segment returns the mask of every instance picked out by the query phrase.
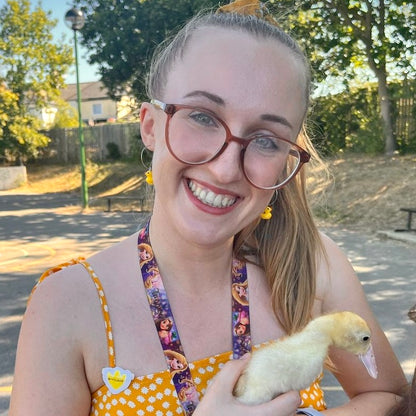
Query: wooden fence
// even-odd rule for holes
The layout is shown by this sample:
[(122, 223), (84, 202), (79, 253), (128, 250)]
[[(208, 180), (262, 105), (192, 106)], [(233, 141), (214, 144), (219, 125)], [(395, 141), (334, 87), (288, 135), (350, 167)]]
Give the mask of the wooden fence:
[(416, 81), (409, 81), (405, 80), (402, 85), (400, 97), (395, 100), (395, 134), (397, 142), (400, 148), (412, 152), (416, 151)]
[[(140, 123), (127, 123), (125, 124), (107, 124), (89, 127), (84, 127), (84, 136), (87, 158), (92, 161), (101, 162), (107, 160), (111, 155), (111, 148), (118, 150), (121, 156), (132, 156), (138, 153), (141, 147), (140, 138)], [(400, 151), (406, 153), (416, 153), (416, 80), (410, 80), (396, 85), (392, 100), (394, 128), (394, 133)], [(58, 129), (42, 132), (51, 138), (49, 146), (44, 150), (42, 159), (57, 163), (79, 163), (80, 148), (78, 128), (71, 129)]]
[[(112, 156), (111, 151), (116, 147), (121, 156), (130, 156), (138, 148), (140, 139), (139, 130), (140, 123), (129, 123), (127, 124), (106, 124), (83, 128), (86, 155), (89, 160), (100, 162), (107, 160)], [(78, 163), (80, 159), (79, 131), (77, 127), (69, 129), (55, 129), (43, 132), (46, 135), (51, 139), (49, 145), (45, 150), (42, 159), (57, 163)]]

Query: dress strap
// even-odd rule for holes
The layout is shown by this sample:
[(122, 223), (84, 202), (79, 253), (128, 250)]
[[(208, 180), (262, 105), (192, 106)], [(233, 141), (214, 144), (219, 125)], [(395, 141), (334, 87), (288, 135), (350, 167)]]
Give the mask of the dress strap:
[(115, 357), (114, 342), (112, 332), (112, 328), (106, 299), (102, 285), (98, 277), (90, 265), (85, 259), (84, 257), (79, 257), (66, 262), (62, 263), (45, 271), (41, 276), (36, 284), (33, 288), (29, 297), (29, 302), (33, 294), (39, 285), (49, 276), (66, 268), (76, 264), (82, 265), (86, 270), (93, 281), (97, 291), (99, 298), (106, 331), (109, 367), (115, 367)]
[(108, 355), (108, 359), (109, 367), (115, 367), (116, 364), (113, 333), (112, 332), (112, 327), (106, 297), (102, 285), (98, 277), (93, 269), (89, 263), (85, 260), (80, 260), (79, 263), (86, 269), (94, 283), (99, 297), (102, 313), (104, 320), (105, 328), (106, 332)]

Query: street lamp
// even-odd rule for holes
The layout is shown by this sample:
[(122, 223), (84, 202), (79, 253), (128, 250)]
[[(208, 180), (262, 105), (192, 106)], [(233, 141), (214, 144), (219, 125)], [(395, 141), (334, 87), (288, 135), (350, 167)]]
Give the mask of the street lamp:
[(83, 130), (81, 108), (81, 98), (79, 78), (78, 61), (77, 35), (77, 31), (82, 29), (85, 23), (85, 18), (82, 11), (74, 7), (65, 13), (65, 22), (68, 27), (73, 30), (74, 34), (75, 63), (76, 67), (77, 94), (78, 108), (79, 135), (80, 151), (81, 175), (82, 203), (83, 208), (88, 208), (88, 186), (87, 186), (85, 170), (86, 163), (85, 146)]

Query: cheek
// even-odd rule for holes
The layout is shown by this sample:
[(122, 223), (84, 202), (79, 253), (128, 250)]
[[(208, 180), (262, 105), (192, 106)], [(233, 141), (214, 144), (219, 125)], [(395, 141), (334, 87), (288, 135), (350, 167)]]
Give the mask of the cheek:
[[(256, 205), (252, 207), (252, 216), (251, 220), (253, 221), (257, 220), (264, 211), (265, 210), (267, 206), (271, 205), (270, 202), (273, 202), (274, 198), (274, 191), (266, 191), (256, 190), (254, 194), (253, 195), (253, 201), (255, 201), (254, 205)], [(272, 216), (274, 213), (272, 209), (272, 211)]]
[(156, 182), (158, 177), (159, 176), (163, 175), (163, 171), (168, 168), (168, 165), (172, 158), (168, 149), (165, 143), (164, 135), (159, 134), (156, 138), (155, 143), (152, 159), (152, 163), (153, 177)]
[(275, 191), (267, 191), (257, 190), (254, 194), (254, 198), (257, 202), (257, 204), (259, 211), (263, 212), (264, 208), (270, 204), (274, 199)]

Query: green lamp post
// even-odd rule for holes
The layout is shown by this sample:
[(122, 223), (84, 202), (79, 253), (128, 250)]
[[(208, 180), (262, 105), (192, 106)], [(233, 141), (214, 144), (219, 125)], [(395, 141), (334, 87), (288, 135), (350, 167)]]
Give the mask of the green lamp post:
[(82, 11), (74, 7), (65, 13), (65, 22), (68, 27), (73, 30), (74, 34), (75, 63), (76, 69), (77, 93), (78, 111), (79, 133), (80, 154), (81, 176), (82, 208), (88, 208), (88, 186), (87, 186), (85, 170), (86, 164), (86, 160), (85, 145), (83, 129), (81, 107), (81, 98), (79, 76), (78, 59), (77, 36), (77, 31), (82, 29), (85, 23), (85, 18)]

